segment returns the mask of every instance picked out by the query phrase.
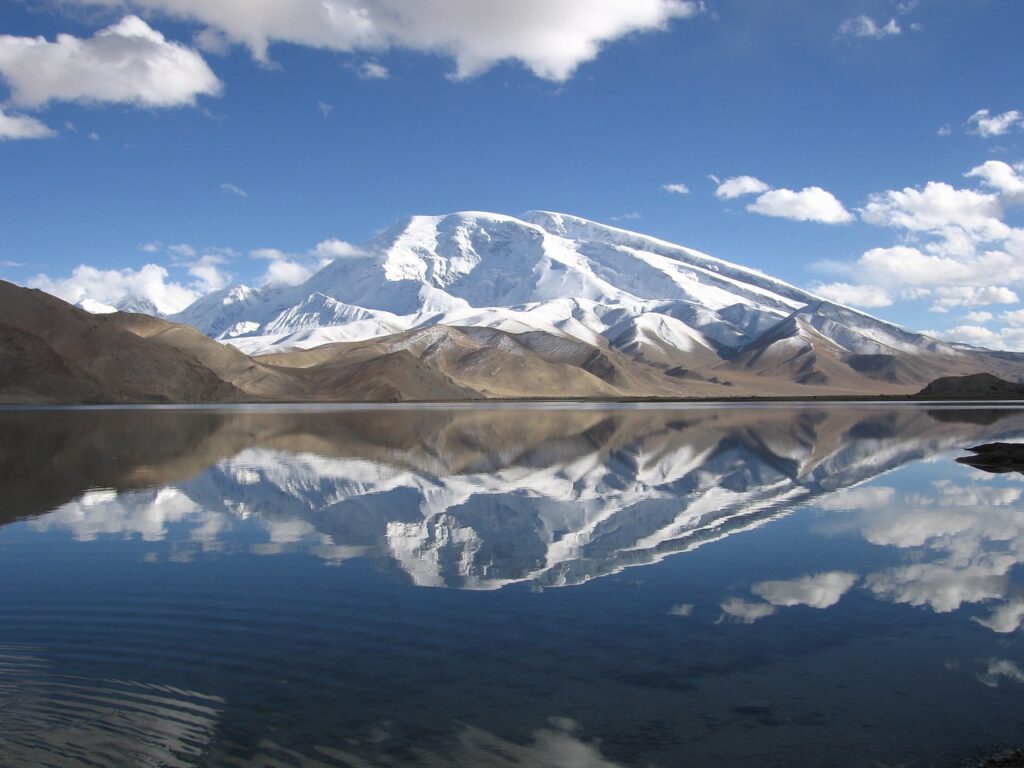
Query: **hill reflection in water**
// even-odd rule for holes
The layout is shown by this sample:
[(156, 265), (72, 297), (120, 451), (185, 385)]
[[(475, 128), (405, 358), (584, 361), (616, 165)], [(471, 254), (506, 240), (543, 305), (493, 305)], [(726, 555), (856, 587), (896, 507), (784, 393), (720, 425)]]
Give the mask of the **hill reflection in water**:
[[(642, 565), (763, 524), (811, 501), (832, 509), (845, 498), (906, 511), (905, 501), (877, 489), (858, 495), (845, 490), (885, 472), (953, 448), (1024, 431), (1024, 411), (885, 407), (618, 409), (516, 408), (355, 411), (173, 411), (51, 412), (41, 417), (12, 412), (0, 416), (0, 430), (28, 438), (7, 444), (7, 515), (36, 516), (35, 529), (69, 528), (80, 541), (106, 534), (135, 535), (148, 542), (165, 539), (171, 525), (184, 524), (195, 551), (231, 551), (233, 530), (242, 520), (256, 523), (265, 530), (265, 541), (245, 545), (261, 554), (301, 550), (333, 563), (360, 556), (391, 562), (419, 586), (492, 589), (523, 580), (540, 587), (578, 584), (632, 566)], [(929, 508), (999, 502), (948, 486)], [(902, 516), (900, 525), (914, 525), (917, 518)]]
[(352, 409), (171, 409), (0, 412), (1, 577), (8, 586), (0, 601), (0, 703), (17, 714), (0, 727), (0, 758), (16, 760), (141, 756), (167, 765), (262, 764), (383, 766), (492, 765), (867, 764), (871, 762), (949, 765), (1013, 740), (1024, 684), (1019, 638), (1024, 612), (1019, 566), (1024, 556), (1023, 475), (989, 475), (952, 461), (966, 445), (1024, 437), (1024, 412), (1016, 408), (862, 405), (663, 408), (531, 407)]

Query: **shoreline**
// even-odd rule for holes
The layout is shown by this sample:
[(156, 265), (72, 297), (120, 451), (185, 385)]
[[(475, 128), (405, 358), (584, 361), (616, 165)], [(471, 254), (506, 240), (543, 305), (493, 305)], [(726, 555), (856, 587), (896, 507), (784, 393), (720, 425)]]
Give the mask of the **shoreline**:
[(294, 401), (258, 400), (203, 402), (0, 402), (0, 411), (112, 410), (159, 409), (229, 409), (294, 408), (306, 410), (326, 409), (333, 410), (372, 410), (430, 408), (534, 407), (549, 408), (580, 406), (597, 408), (630, 406), (711, 407), (715, 406), (887, 404), (896, 405), (910, 404), (950, 408), (983, 405), (1009, 409), (1016, 407), (1024, 408), (1024, 399), (969, 397), (935, 399), (909, 395), (826, 396), (749, 396), (730, 398), (669, 398), (649, 397), (627, 398), (500, 398), (447, 400), (357, 401)]

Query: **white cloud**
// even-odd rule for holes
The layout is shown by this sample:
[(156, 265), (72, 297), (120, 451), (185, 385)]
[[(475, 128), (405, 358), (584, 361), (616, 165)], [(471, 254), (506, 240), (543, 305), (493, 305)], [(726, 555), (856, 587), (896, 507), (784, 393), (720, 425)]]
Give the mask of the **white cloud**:
[(375, 52), (398, 47), (450, 56), (455, 62), (455, 78), (476, 76), (502, 61), (517, 60), (537, 76), (556, 81), (566, 81), (580, 64), (595, 58), (603, 45), (632, 33), (665, 29), (672, 20), (690, 18), (705, 10), (699, 0), (531, 0), (416, 0), (261, 0), (257, 3), (249, 0), (73, 0), (80, 3), (150, 9), (198, 22), (221, 32), (231, 41), (246, 45), (257, 59), (266, 60), (270, 43), (276, 41), (346, 52), (360, 51)]
[(236, 196), (243, 198), (247, 198), (249, 195), (247, 191), (231, 183), (225, 182), (220, 185), (221, 191)]
[(896, 492), (895, 488), (887, 486), (863, 486), (836, 491), (821, 499), (816, 503), (820, 508), (826, 510), (849, 511), (867, 509), (873, 510), (889, 508)]
[(318, 101), (317, 105), (318, 109), (324, 117), (328, 117), (333, 110), (333, 105), (329, 103), (321, 101)]
[(936, 135), (940, 137), (947, 137), (952, 135), (953, 131), (952, 126), (948, 124), (942, 124), (936, 131)]
[(1005, 286), (992, 286), (996, 281), (1017, 282), (1024, 281), (1024, 263), (1010, 254), (999, 250), (986, 251), (978, 256), (959, 257), (926, 253), (913, 246), (894, 246), (887, 248), (874, 248), (864, 253), (856, 262), (855, 269), (863, 278), (875, 284), (886, 286), (908, 285), (916, 288), (901, 293), (901, 298), (914, 299), (938, 295), (947, 309), (953, 306), (978, 306), (996, 303), (1011, 303), (1013, 289)]
[[(1011, 633), (1020, 628), (1024, 622), (1024, 599), (1018, 597), (996, 608), (987, 619), (973, 618), (975, 622), (997, 633)], [(1024, 677), (1019, 681), (1024, 682)]]
[(1016, 562), (1015, 558), (1008, 556), (985, 555), (970, 563), (962, 565), (945, 562), (917, 563), (873, 574), (867, 577), (867, 585), (877, 596), (896, 602), (918, 606), (929, 605), (936, 613), (946, 613), (958, 610), (964, 603), (978, 603), (1000, 598), (1005, 595), (1008, 582), (1007, 572)]
[(689, 195), (690, 191), (689, 187), (683, 183), (667, 183), (662, 185), (662, 189), (667, 192), (674, 194)]
[(1002, 338), (1000, 334), (986, 327), (975, 325), (961, 325), (942, 331), (929, 331), (928, 334), (945, 340), (959, 342), (977, 346), (983, 346), (991, 348), (1002, 346)]
[(721, 609), (725, 614), (748, 624), (753, 623), (758, 620), (772, 615), (776, 612), (776, 608), (768, 603), (748, 601), (738, 598), (731, 598), (720, 605)]
[(974, 235), (987, 238), (1003, 237), (1009, 229), (1000, 221), (1002, 207), (998, 196), (965, 189), (957, 189), (946, 183), (931, 181), (923, 189), (907, 188), (871, 195), (868, 203), (861, 212), (862, 220), (871, 224), (923, 232), (944, 233), (954, 226)]
[(362, 64), (358, 69), (358, 74), (361, 79), (372, 80), (382, 80), (389, 79), (390, 75), (389, 69), (385, 66), (377, 62), (371, 61)]
[(221, 89), (221, 83), (198, 53), (177, 43), (169, 42), (162, 35), (137, 16), (128, 16), (86, 40), (62, 33), (52, 43), (41, 37), (0, 36), (0, 75), (10, 86), (12, 103), (29, 107), (41, 107), (53, 101), (126, 103), (150, 107), (170, 107), (194, 104), (198, 95), (217, 95)]
[(331, 238), (317, 243), (312, 252), (316, 256), (333, 259), (344, 258), (350, 258), (365, 255), (364, 251), (358, 247), (348, 242), (338, 239)]
[(970, 323), (979, 324), (991, 321), (994, 317), (991, 312), (983, 311), (974, 311), (966, 313), (965, 317)]
[(223, 272), (219, 267), (224, 263), (224, 259), (217, 255), (209, 254), (201, 257), (189, 265), (188, 270), (189, 274), (195, 278), (195, 287), (202, 293), (209, 293), (226, 287), (230, 281), (231, 277)]
[(13, 140), (40, 139), (55, 137), (58, 133), (36, 118), (21, 115), (7, 114), (0, 108), (0, 141)]
[(1004, 135), (1015, 128), (1024, 127), (1024, 115), (1015, 109), (994, 116), (988, 109), (980, 109), (971, 116), (968, 120), (971, 132), (981, 137), (986, 138)]
[(198, 298), (199, 294), (195, 288), (170, 281), (167, 269), (155, 264), (147, 264), (138, 269), (111, 269), (103, 270), (84, 264), (76, 267), (69, 277), (53, 279), (42, 273), (28, 281), (29, 286), (43, 290), (73, 304), (87, 298), (113, 306), (127, 299), (139, 297), (151, 301), (161, 313), (171, 314), (182, 310)]
[(1024, 204), (1024, 163), (1012, 166), (1002, 161), (990, 160), (966, 172), (965, 177), (981, 178), (983, 184), (997, 191), (1010, 204)]
[(252, 250), (249, 255), (252, 258), (264, 260), (286, 260), (289, 256), (285, 252), (278, 249), (270, 248), (261, 248)]
[(821, 609), (835, 605), (841, 598), (856, 582), (858, 578), (856, 574), (836, 571), (805, 576), (797, 579), (785, 581), (766, 581), (755, 584), (751, 589), (752, 593), (764, 599), (770, 604), (781, 607), (790, 607), (800, 605)]
[(195, 248), (189, 244), (181, 243), (181, 244), (168, 245), (167, 250), (175, 256), (186, 258), (194, 258), (197, 254)]
[(297, 285), (303, 283), (316, 271), (337, 259), (354, 258), (366, 255), (362, 249), (348, 242), (334, 238), (319, 241), (311, 250), (304, 253), (291, 253), (273, 248), (262, 248), (251, 251), (249, 257), (270, 262), (263, 276), (259, 279), (260, 284)]
[(294, 286), (303, 283), (313, 274), (313, 270), (295, 261), (288, 259), (277, 259), (270, 262), (261, 282), (266, 285), (279, 285)]
[(839, 36), (844, 36), (864, 38), (881, 39), (886, 37), (900, 35), (903, 31), (895, 18), (891, 18), (886, 24), (880, 24), (870, 17), (865, 15), (861, 15), (846, 20), (841, 23), (838, 30)]
[(830, 192), (815, 186), (796, 191), (785, 189), (776, 189), (765, 192), (759, 196), (755, 202), (747, 206), (748, 211), (768, 216), (779, 217), (799, 221), (810, 221), (831, 224), (847, 223), (853, 220), (853, 216)]
[(840, 282), (826, 284), (819, 284), (812, 286), (811, 290), (821, 297), (840, 304), (866, 308), (873, 308), (891, 306), (892, 300), (884, 288), (871, 285), (856, 285)]
[(747, 175), (742, 175), (729, 178), (719, 183), (717, 177), (710, 177), (718, 184), (714, 195), (720, 199), (733, 199), (741, 196), (765, 192), (771, 189), (768, 184), (755, 177)]
[(935, 289), (934, 294), (938, 296), (937, 301), (931, 306), (930, 311), (941, 312), (946, 312), (955, 307), (969, 307), (1016, 303), (1020, 300), (1014, 291), (1004, 286), (989, 286), (979, 287), (958, 285), (960, 286), (941, 286)]
[(1014, 682), (1024, 684), (1024, 671), (1015, 663), (1009, 660), (1002, 659), (991, 659), (985, 673), (978, 678), (985, 684), (990, 687), (997, 687), (1001, 678)]

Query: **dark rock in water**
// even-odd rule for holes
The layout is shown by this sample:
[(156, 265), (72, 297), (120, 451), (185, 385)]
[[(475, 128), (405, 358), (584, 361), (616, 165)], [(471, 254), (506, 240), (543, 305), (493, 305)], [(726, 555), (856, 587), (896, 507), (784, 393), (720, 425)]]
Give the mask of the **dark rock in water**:
[(980, 764), (980, 768), (1024, 768), (1024, 749), (1014, 749), (1000, 753), (989, 758)]
[(943, 377), (933, 381), (918, 393), (917, 397), (931, 399), (1024, 399), (1024, 384), (1006, 381), (986, 372), (964, 376)]
[(958, 458), (958, 462), (993, 473), (1024, 472), (1024, 444), (1014, 443), (990, 443), (972, 447), (967, 449), (976, 455)]

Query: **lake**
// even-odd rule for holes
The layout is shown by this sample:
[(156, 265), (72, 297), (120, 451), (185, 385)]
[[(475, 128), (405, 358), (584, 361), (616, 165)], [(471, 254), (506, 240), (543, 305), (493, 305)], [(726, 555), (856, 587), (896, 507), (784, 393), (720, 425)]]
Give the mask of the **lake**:
[(1024, 742), (1024, 475), (988, 473), (954, 462), (971, 444), (1024, 438), (1024, 409), (920, 404), (784, 405), (752, 406), (542, 406), (335, 408), (278, 407), (4, 410), (0, 421), (0, 765), (281, 766), (562, 766), (577, 768), (672, 766), (969, 766)]

